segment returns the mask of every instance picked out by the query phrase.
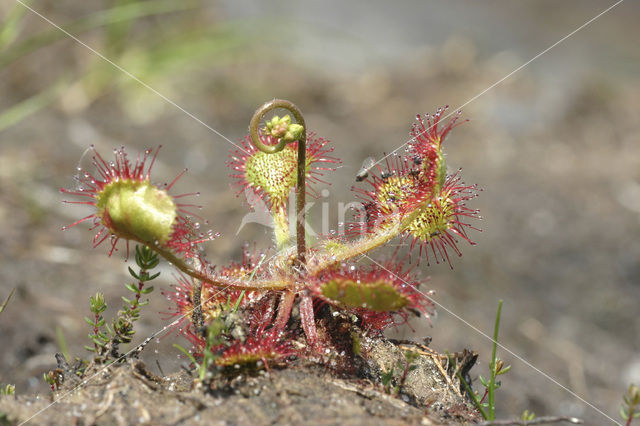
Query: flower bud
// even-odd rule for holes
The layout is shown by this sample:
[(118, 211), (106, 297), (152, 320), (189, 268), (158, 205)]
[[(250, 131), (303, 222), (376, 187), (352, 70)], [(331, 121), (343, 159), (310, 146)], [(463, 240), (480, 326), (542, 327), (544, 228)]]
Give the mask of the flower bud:
[(291, 118), (288, 114), (283, 117), (275, 116), (270, 120), (266, 122), (266, 126), (263, 130), (264, 134), (287, 142), (291, 142), (299, 140), (303, 134), (304, 130), (303, 126), (299, 124), (291, 124)]
[(282, 139), (289, 142), (290, 141), (295, 141), (299, 140), (302, 136), (304, 131), (304, 127), (302, 125), (294, 123), (289, 126), (288, 130), (284, 135)]

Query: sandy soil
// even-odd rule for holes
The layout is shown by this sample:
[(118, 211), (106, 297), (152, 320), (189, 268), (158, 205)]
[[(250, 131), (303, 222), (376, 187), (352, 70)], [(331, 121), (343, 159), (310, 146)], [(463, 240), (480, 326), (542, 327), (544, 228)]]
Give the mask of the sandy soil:
[[(282, 369), (272, 365), (271, 370), (219, 372), (206, 387), (185, 370), (167, 377), (160, 377), (150, 372), (142, 362), (134, 359), (108, 366), (92, 365), (79, 377), (63, 363), (60, 370), (64, 376), (63, 384), (48, 398), (17, 396), (0, 396), (0, 424), (14, 424), (33, 421), (38, 424), (117, 425), (143, 424), (164, 425), (193, 425), (226, 424), (248, 425), (263, 424), (377, 424), (384, 425), (419, 424), (426, 425), (476, 422), (479, 418), (477, 412), (462, 395), (459, 381), (454, 374), (455, 364), (449, 364), (446, 357), (424, 348), (406, 344), (399, 345), (384, 341), (366, 339), (363, 343), (363, 357), (355, 360), (358, 366), (349, 373), (326, 369), (322, 364), (290, 363)], [(397, 376), (392, 382), (390, 393), (386, 392), (380, 381), (380, 374), (403, 360), (407, 349), (419, 355), (403, 383)], [(58, 401), (54, 410), (48, 410), (54, 401)], [(473, 360), (465, 365), (471, 368)]]

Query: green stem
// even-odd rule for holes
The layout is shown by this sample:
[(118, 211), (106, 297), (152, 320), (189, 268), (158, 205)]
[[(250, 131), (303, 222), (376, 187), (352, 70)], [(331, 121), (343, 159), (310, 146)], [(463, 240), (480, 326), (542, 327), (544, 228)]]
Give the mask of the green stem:
[(204, 319), (202, 311), (202, 303), (201, 298), (203, 282), (200, 280), (198, 280), (193, 295), (193, 301), (192, 322), (196, 333), (200, 334), (201, 337), (206, 337), (206, 331), (204, 328)]
[(281, 331), (285, 329), (288, 319), (289, 321), (291, 311), (295, 300), (296, 294), (290, 291), (287, 291), (282, 294), (278, 311), (277, 317), (274, 323), (275, 330)]
[(488, 390), (489, 420), (495, 420), (495, 388), (496, 372), (496, 355), (498, 343), (498, 337), (502, 305), (504, 300), (499, 300), (494, 327), (493, 342), (492, 352), (490, 368), (491, 375)]
[(472, 399), (476, 408), (479, 410), (484, 420), (488, 420), (489, 418), (486, 412), (483, 407), (481, 402), (473, 391), (470, 386), (462, 376), (461, 372), (457, 371), (456, 373), (460, 381), (463, 385), (468, 394)]
[(347, 244), (343, 247), (326, 254), (324, 257), (319, 257), (318, 261), (312, 265), (308, 265), (308, 271), (310, 275), (314, 275), (327, 268), (358, 256), (385, 244), (400, 234), (423, 212), (422, 208), (417, 208), (407, 216), (395, 219), (393, 222), (385, 226), (381, 231), (368, 235), (354, 242)]
[(218, 278), (214, 278), (200, 271), (195, 270), (185, 262), (185, 260), (176, 256), (171, 252), (157, 245), (151, 245), (150, 247), (185, 274), (197, 279), (203, 283), (205, 282), (219, 288), (226, 288), (242, 290), (283, 290), (291, 285), (287, 282), (282, 280), (254, 281), (245, 282), (245, 281), (229, 281)]
[(246, 290), (242, 290), (241, 294), (240, 294), (235, 303), (231, 311), (232, 312), (237, 312), (237, 311), (239, 308), (246, 293)]
[(277, 249), (280, 250), (286, 247), (291, 237), (289, 227), (289, 223), (286, 211), (284, 207), (280, 207), (274, 208), (271, 212), (274, 222), (274, 231)]
[(254, 281), (240, 282), (224, 281), (219, 279), (215, 279), (200, 271), (194, 269), (186, 263), (184, 259), (178, 257), (170, 251), (156, 244), (150, 244), (147, 242), (142, 242), (164, 258), (185, 274), (197, 279), (197, 283), (194, 289), (193, 302), (192, 322), (196, 330), (204, 334), (204, 318), (202, 312), (202, 300), (201, 302), (202, 287), (205, 282), (219, 288), (227, 288), (245, 290), (281, 290), (288, 287), (289, 283), (285, 281)]
[(250, 136), (252, 141), (256, 148), (263, 152), (271, 154), (279, 152), (289, 143), (294, 141), (285, 141), (282, 137), (277, 144), (271, 146), (263, 144), (260, 138), (259, 129), (261, 121), (266, 114), (270, 111), (277, 108), (282, 108), (288, 111), (292, 114), (299, 125), (303, 126), (304, 129), (298, 141), (297, 170), (296, 222), (297, 258), (297, 265), (304, 266), (306, 262), (305, 224), (306, 166), (306, 125), (302, 114), (298, 107), (290, 101), (278, 99), (267, 102), (257, 109), (252, 118), (250, 124)]

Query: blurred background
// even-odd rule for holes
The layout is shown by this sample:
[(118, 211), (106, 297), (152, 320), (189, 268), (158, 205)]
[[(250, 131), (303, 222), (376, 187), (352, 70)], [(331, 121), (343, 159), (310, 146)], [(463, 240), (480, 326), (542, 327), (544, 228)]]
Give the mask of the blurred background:
[[(615, 418), (627, 385), (640, 382), (640, 54), (639, 2), (626, 1), (463, 108), (464, 116), (472, 121), (455, 129), (445, 143), (451, 169), (462, 167), (466, 183), (478, 183), (484, 192), (469, 205), (482, 211), (481, 233), (471, 231), (477, 246), (461, 245), (464, 256), (449, 265), (418, 266), (440, 304), (490, 335), (499, 298), (504, 300), (500, 343)], [(416, 113), (434, 112), (441, 105), (460, 106), (611, 5), (613, 1), (415, 1), (282, 1), (234, 0), (206, 1), (38, 1), (27, 4), (234, 142), (245, 135), (253, 110), (274, 96), (291, 100), (303, 110), (309, 129), (332, 141), (343, 167), (324, 176), (332, 185), (311, 216), (319, 224), (321, 202), (328, 203), (332, 219), (337, 221), (338, 204), (355, 200), (349, 189), (366, 156), (380, 157), (404, 144)], [(271, 243), (268, 228), (250, 223), (235, 235), (248, 206), (234, 194), (225, 164), (232, 144), (12, 0), (0, 0), (0, 301), (15, 287), (17, 291), (0, 317), (0, 382), (16, 384), (18, 394), (48, 393), (41, 374), (55, 366), (54, 354), (65, 344), (71, 356), (86, 356), (88, 297), (104, 291), (109, 307), (104, 317), (111, 318), (120, 306), (128, 276), (121, 252), (108, 259), (105, 246), (91, 250), (88, 224), (63, 232), (61, 228), (90, 213), (85, 209), (63, 204), (59, 187), (72, 188), (77, 166), (91, 167), (85, 150), (92, 144), (108, 158), (113, 148), (125, 145), (130, 153), (163, 144), (153, 175), (155, 182), (169, 182), (185, 167), (189, 168), (174, 193), (201, 191), (202, 214), (222, 236), (206, 246), (212, 261), (220, 265), (239, 258), (244, 240), (265, 248)], [(518, 415), (527, 409), (539, 415), (576, 415), (593, 424), (610, 424), (609, 420), (503, 350), (498, 356), (513, 366), (496, 398), (501, 416)], [(478, 350), (481, 358), (471, 374), (487, 376), (491, 342), (441, 308), (433, 322), (413, 321), (411, 330), (397, 332), (416, 341), (432, 335), (431, 347), (439, 351)], [(170, 290), (172, 272), (166, 266), (137, 331), (138, 342), (167, 323), (158, 312), (168, 310), (168, 302), (159, 290)], [(142, 356), (153, 369), (157, 359), (165, 373), (178, 370), (181, 362), (172, 343), (187, 343), (173, 334), (151, 343)]]

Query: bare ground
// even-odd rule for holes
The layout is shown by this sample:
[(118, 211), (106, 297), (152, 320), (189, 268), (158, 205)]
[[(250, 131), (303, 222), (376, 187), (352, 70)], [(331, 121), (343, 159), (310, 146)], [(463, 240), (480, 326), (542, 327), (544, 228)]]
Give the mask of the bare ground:
[[(149, 371), (141, 360), (133, 360), (109, 366), (90, 366), (80, 378), (68, 369), (61, 387), (49, 397), (7, 396), (0, 398), (0, 424), (15, 424), (33, 419), (33, 424), (116, 425), (144, 424), (163, 425), (199, 425), (222, 424), (248, 425), (289, 424), (356, 425), (367, 424), (391, 425), (416, 424), (426, 425), (476, 422), (479, 418), (477, 412), (461, 394), (459, 382), (454, 372), (456, 365), (422, 345), (397, 344), (384, 340), (363, 339), (363, 357), (354, 361), (358, 366), (349, 374), (335, 372), (317, 364), (294, 362), (285, 368), (272, 367), (268, 370), (220, 372), (209, 385), (206, 392), (202, 384), (185, 370), (163, 378)], [(417, 352), (419, 356), (413, 365), (417, 367), (408, 374), (404, 383), (398, 371), (388, 392), (380, 383), (380, 374), (403, 361), (406, 350)], [(467, 370), (474, 364), (475, 356), (456, 366)], [(63, 375), (66, 366), (61, 364)]]

